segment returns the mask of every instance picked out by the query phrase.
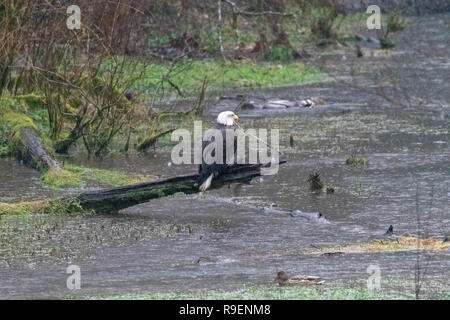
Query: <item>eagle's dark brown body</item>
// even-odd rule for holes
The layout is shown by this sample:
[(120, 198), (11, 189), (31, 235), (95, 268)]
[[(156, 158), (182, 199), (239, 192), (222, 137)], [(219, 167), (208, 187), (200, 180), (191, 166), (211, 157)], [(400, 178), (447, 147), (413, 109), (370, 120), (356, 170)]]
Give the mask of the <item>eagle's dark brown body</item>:
[[(211, 144), (215, 142), (215, 137), (213, 136), (207, 140), (202, 142), (202, 163), (199, 167), (199, 175), (198, 182), (201, 191), (208, 189), (213, 179), (219, 176), (224, 173), (230, 164), (229, 159), (234, 159), (234, 163), (236, 162), (236, 158), (237, 140), (235, 136), (235, 132), (236, 128), (234, 125), (228, 126), (218, 123), (212, 128), (220, 130), (222, 138), (222, 159), (221, 163), (205, 163), (205, 156), (204, 152), (208, 149), (208, 145), (210, 149), (212, 146)], [(230, 142), (231, 150), (230, 149), (227, 155), (227, 130), (228, 132), (228, 137), (233, 139), (233, 142)], [(212, 151), (208, 150), (213, 158), (215, 155), (215, 150)], [(217, 149), (220, 146), (216, 146)]]

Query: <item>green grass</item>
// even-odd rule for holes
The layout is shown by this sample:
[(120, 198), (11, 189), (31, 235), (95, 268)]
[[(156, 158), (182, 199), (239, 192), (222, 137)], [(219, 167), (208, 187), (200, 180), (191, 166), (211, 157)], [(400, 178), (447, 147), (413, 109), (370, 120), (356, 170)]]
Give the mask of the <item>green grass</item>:
[(143, 176), (138, 174), (128, 173), (112, 170), (108, 170), (93, 168), (89, 168), (70, 164), (66, 164), (65, 167), (66, 170), (76, 175), (78, 179), (85, 182), (90, 181), (111, 186), (119, 186), (143, 182), (148, 181), (154, 179), (154, 177)]
[[(304, 63), (298, 62), (283, 65), (272, 63), (263, 63), (257, 64), (250, 62), (196, 61), (184, 61), (179, 63), (170, 75), (171, 81), (183, 90), (198, 90), (201, 86), (205, 76), (208, 78), (208, 83), (210, 88), (216, 88), (225, 87), (229, 88), (258, 87), (271, 87), (289, 85), (295, 85), (312, 82), (320, 81), (323, 77), (319, 70)], [(169, 64), (151, 64), (145, 71), (145, 75), (144, 79), (135, 82), (134, 88), (139, 90), (152, 89), (156, 89), (160, 83), (162, 78), (166, 75), (169, 69)], [(171, 86), (166, 80), (162, 86), (168, 90)]]
[(10, 203), (6, 203), (0, 202), (0, 217), (3, 215), (20, 215), (25, 217), (34, 214), (50, 214), (54, 215), (77, 214), (85, 214), (89, 213), (83, 209), (78, 201), (74, 200), (63, 201), (57, 200), (38, 200), (34, 201), (24, 202)]
[(63, 169), (58, 171), (50, 170), (44, 173), (41, 179), (45, 184), (58, 188), (62, 188), (81, 187), (82, 183), (80, 176), (68, 170)]
[[(364, 288), (345, 288), (334, 286), (326, 287), (279, 287), (275, 286), (245, 286), (239, 289), (231, 291), (213, 290), (203, 291), (199, 291), (191, 293), (181, 293), (171, 292), (140, 294), (129, 294), (113, 296), (96, 296), (84, 297), (84, 299), (128, 300), (184, 300), (188, 299), (203, 300), (259, 300), (263, 299), (272, 300), (366, 300), (389, 299), (404, 299), (405, 297), (393, 292), (381, 291), (370, 291)], [(441, 293), (442, 298), (448, 297), (448, 293), (445, 291)]]

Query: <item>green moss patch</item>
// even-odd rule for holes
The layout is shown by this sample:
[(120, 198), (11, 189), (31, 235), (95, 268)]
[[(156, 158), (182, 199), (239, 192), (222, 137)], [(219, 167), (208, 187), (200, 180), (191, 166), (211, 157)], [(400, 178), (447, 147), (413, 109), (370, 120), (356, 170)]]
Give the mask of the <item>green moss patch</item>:
[(353, 166), (360, 166), (360, 165), (364, 166), (368, 164), (368, 160), (364, 158), (351, 156), (346, 161), (346, 165)]
[(3, 128), (3, 133), (5, 136), (1, 139), (7, 143), (10, 152), (20, 145), (20, 128), (30, 127), (34, 129), (37, 129), (32, 119), (24, 114), (16, 112), (7, 112), (2, 115), (2, 120), (0, 120), (0, 124)]
[(62, 169), (64, 170), (50, 170), (45, 173), (44, 174), (41, 179), (46, 184), (57, 188), (61, 188), (80, 187), (82, 183), (80, 176), (68, 170)]
[(76, 175), (81, 180), (85, 182), (90, 181), (102, 184), (113, 186), (120, 186), (138, 183), (156, 179), (153, 177), (146, 176), (130, 173), (126, 173), (118, 171), (93, 168), (89, 168), (81, 166), (71, 165), (66, 165), (65, 169)]
[(31, 127), (36, 128), (35, 124), (31, 118), (21, 113), (15, 112), (8, 112), (3, 115), (3, 121), (2, 121), (5, 125), (10, 127), (13, 132), (18, 131), (20, 128), (25, 127)]
[(133, 173), (126, 173), (118, 171), (84, 167), (85, 166), (78, 166), (70, 164), (66, 164), (64, 170), (51, 170), (46, 172), (42, 177), (43, 183), (58, 188), (72, 188), (81, 187), (89, 182), (97, 185), (106, 186), (111, 186), (115, 187), (143, 182), (147, 182), (156, 179), (152, 176), (140, 175)]

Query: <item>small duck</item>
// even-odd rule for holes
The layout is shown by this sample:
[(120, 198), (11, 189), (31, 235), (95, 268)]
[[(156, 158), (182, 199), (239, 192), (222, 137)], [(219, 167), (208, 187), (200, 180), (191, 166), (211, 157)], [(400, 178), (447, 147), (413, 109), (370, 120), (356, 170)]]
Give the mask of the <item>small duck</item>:
[(276, 276), (274, 280), (274, 282), (278, 282), (279, 286), (291, 286), (312, 285), (320, 285), (324, 283), (324, 282), (325, 281), (320, 278), (315, 276), (299, 275), (294, 276), (290, 278), (288, 276), (285, 271), (279, 271)]

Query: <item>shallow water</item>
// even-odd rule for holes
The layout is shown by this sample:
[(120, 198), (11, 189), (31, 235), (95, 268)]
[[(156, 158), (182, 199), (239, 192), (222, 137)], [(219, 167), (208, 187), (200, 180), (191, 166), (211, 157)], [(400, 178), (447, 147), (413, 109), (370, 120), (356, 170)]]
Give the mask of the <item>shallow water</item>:
[[(381, 268), (383, 282), (390, 278), (412, 279), (417, 258), (416, 252), (327, 255), (308, 254), (313, 248), (366, 242), (382, 236), (391, 224), (396, 235), (417, 233), (419, 212), (422, 236), (434, 236), (441, 239), (450, 234), (450, 150), (449, 127), (450, 121), (449, 54), (447, 45), (450, 35), (444, 21), (449, 15), (415, 19), (398, 39), (397, 53), (391, 57), (357, 59), (352, 57), (353, 49), (348, 48), (324, 58), (328, 65), (338, 66), (342, 76), (356, 60), (362, 69), (355, 76), (362, 85), (376, 89), (370, 68), (389, 70), (401, 88), (411, 96), (421, 97), (424, 103), (411, 103), (408, 108), (396, 107), (377, 97), (334, 81), (297, 87), (280, 88), (250, 93), (254, 96), (296, 100), (314, 96), (322, 97), (328, 105), (310, 109), (275, 111), (248, 111), (240, 113), (241, 125), (246, 128), (280, 128), (282, 158), (287, 161), (275, 176), (266, 176), (249, 184), (237, 184), (201, 195), (168, 197), (127, 209), (117, 215), (101, 215), (93, 217), (2, 217), (2, 235), (0, 249), (0, 298), (44, 298), (172, 290), (185, 291), (196, 289), (227, 289), (256, 284), (270, 284), (277, 270), (321, 276), (330, 282), (337, 280), (355, 280), (365, 284), (367, 266), (375, 264)], [(196, 171), (195, 166), (170, 166), (170, 148), (166, 147), (138, 156), (114, 156), (100, 161), (77, 155), (70, 161), (96, 167), (167, 176)], [(42, 186), (36, 173), (11, 159), (0, 159), (0, 201), (20, 201), (60, 195), (61, 191)], [(449, 289), (450, 268), (449, 249), (437, 252), (421, 253), (421, 268), (425, 270), (424, 287), (427, 291)], [(309, 192), (308, 175), (316, 170), (337, 189), (333, 194), (317, 194)], [(273, 204), (280, 210), (297, 210), (322, 213), (330, 223), (310, 221), (281, 212), (258, 209)], [(82, 289), (75, 292), (66, 288), (66, 269), (69, 264), (80, 265)], [(370, 163), (364, 167), (347, 167), (344, 161), (352, 154), (365, 157)], [(207, 110), (206, 118), (210, 120), (220, 110), (231, 107), (218, 104)], [(413, 281), (408, 279), (407, 285), (396, 290), (403, 294), (413, 294)], [(294, 147), (289, 146), (289, 135), (294, 137)], [(411, 44), (403, 39), (411, 39), (413, 32), (415, 41)], [(447, 108), (432, 101), (441, 101)]]

